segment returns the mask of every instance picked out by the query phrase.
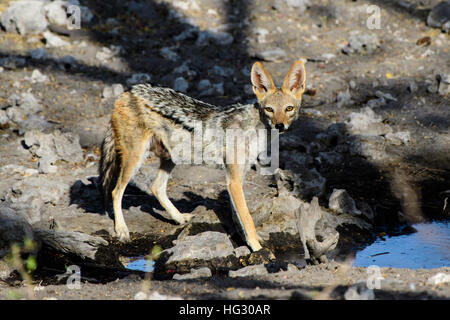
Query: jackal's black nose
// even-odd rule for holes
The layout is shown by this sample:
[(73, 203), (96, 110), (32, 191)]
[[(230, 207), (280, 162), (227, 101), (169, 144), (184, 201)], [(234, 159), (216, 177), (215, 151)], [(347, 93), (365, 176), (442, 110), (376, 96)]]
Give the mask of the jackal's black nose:
[(281, 132), (285, 131), (285, 127), (284, 124), (280, 123), (279, 123), (275, 125), (275, 128)]

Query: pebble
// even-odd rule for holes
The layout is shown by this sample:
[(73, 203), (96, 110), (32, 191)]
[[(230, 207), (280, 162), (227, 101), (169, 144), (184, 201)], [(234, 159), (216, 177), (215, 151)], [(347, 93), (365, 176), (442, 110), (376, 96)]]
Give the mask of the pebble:
[(131, 86), (132, 85), (142, 83), (147, 83), (151, 81), (151, 76), (146, 73), (136, 73), (126, 80), (127, 85)]
[(32, 59), (39, 60), (44, 59), (48, 57), (48, 52), (43, 48), (38, 48), (29, 51), (29, 54)]
[(67, 2), (58, 0), (49, 3), (44, 6), (44, 11), (47, 19), (50, 23), (62, 26), (65, 26), (67, 23), (67, 12), (66, 10)]
[(64, 40), (63, 40), (59, 37), (51, 32), (47, 31), (43, 33), (44, 38), (46, 42), (46, 47), (48, 48), (63, 47), (68, 46), (71, 44), (70, 43)]
[(329, 208), (340, 214), (345, 213), (350, 214), (354, 216), (361, 216), (361, 211), (356, 208), (355, 200), (350, 196), (345, 189), (334, 189), (329, 199)]
[(255, 56), (256, 58), (261, 59), (267, 61), (277, 61), (284, 60), (287, 56), (286, 52), (283, 50), (279, 48), (276, 49), (268, 50), (267, 50), (256, 53)]
[(172, 50), (174, 49), (167, 47), (163, 47), (165, 48), (160, 49), (159, 54), (164, 58), (171, 61), (176, 61), (180, 58), (179, 57), (177, 53)]
[(23, 0), (21, 1), (11, 1), (6, 9), (2, 14), (0, 18), (0, 22), (4, 29), (8, 32), (18, 33), (22, 35), (33, 34), (38, 34), (43, 32), (47, 28), (48, 24), (46, 17), (45, 17), (43, 9), (45, 2), (41, 1), (27, 1)]
[(211, 270), (207, 267), (204, 267), (196, 269), (191, 269), (190, 273), (185, 274), (181, 275), (180, 274), (176, 274), (173, 276), (173, 280), (182, 280), (193, 279), (209, 277), (213, 276)]
[(346, 54), (355, 54), (353, 53), (362, 54), (371, 54), (380, 46), (380, 42), (376, 34), (366, 34), (364, 35), (353, 35), (348, 38), (348, 43), (343, 49), (342, 47), (342, 52)]
[(50, 81), (48, 76), (43, 74), (37, 69), (35, 69), (30, 77), (26, 76), (24, 79), (31, 82), (32, 83), (42, 83)]
[(268, 272), (266, 268), (263, 264), (258, 264), (260, 265), (253, 265), (245, 267), (235, 271), (231, 270), (229, 272), (228, 276), (232, 278), (239, 277), (245, 277), (263, 275), (268, 274)]
[(124, 89), (122, 85), (120, 84), (114, 84), (110, 86), (106, 86), (103, 90), (102, 95), (102, 97), (107, 99), (110, 98), (115, 98), (117, 97), (124, 92)]
[(188, 82), (183, 77), (179, 77), (174, 80), (173, 87), (174, 90), (179, 92), (186, 93), (189, 86)]
[(432, 285), (439, 285), (445, 283), (449, 283), (450, 281), (450, 274), (448, 274), (440, 272), (435, 275), (431, 277), (427, 280), (427, 284)]

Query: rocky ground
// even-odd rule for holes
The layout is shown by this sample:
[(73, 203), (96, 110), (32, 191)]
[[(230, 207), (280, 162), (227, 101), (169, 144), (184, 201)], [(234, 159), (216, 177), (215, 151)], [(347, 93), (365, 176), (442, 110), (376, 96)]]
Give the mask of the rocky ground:
[[(357, 282), (368, 278), (368, 269), (346, 266), (357, 249), (373, 241), (381, 231), (390, 235), (408, 231), (411, 223), (432, 219), (447, 219), (450, 170), (449, 97), (450, 84), (448, 2), (432, 10), (441, 1), (346, 1), (295, 1), (291, 0), (243, 1), (79, 1), (1, 1), (0, 6), (0, 155), (0, 283), (0, 297), (71, 298), (79, 299), (180, 297), (190, 299), (215, 298), (328, 298), (345, 299), (450, 298), (449, 269), (417, 270), (382, 268), (381, 288), (372, 291)], [(147, 81), (169, 87), (214, 104), (254, 103), (249, 73), (252, 62), (262, 60), (278, 85), (292, 62), (300, 58), (306, 62), (307, 84), (302, 116), (280, 139), (280, 169), (275, 176), (264, 176), (251, 170), (244, 186), (248, 204), (266, 251), (250, 254), (233, 227), (223, 171), (200, 167), (180, 166), (175, 169), (167, 191), (180, 211), (197, 214), (190, 224), (176, 226), (148, 191), (157, 168), (157, 160), (150, 156), (127, 189), (122, 206), (133, 241), (126, 246), (116, 241), (111, 217), (103, 211), (96, 183), (100, 144), (106, 130), (114, 99), (132, 84)], [(304, 254), (303, 239), (308, 235), (321, 241), (339, 232), (339, 242), (325, 254), (330, 262), (305, 266), (304, 259), (289, 265), (289, 253)], [(164, 249), (151, 276), (122, 269), (124, 257), (145, 255), (159, 247)], [(11, 263), (11, 243), (23, 241), (24, 237), (35, 241), (21, 245), (23, 259), (29, 255), (24, 268), (36, 269), (32, 279), (25, 279), (21, 264)], [(69, 263), (81, 266), (82, 290), (68, 289), (63, 273)], [(80, 28), (67, 28), (66, 8), (73, 5), (81, 11)], [(301, 215), (318, 220), (307, 231)], [(378, 7), (380, 16), (374, 20)]]

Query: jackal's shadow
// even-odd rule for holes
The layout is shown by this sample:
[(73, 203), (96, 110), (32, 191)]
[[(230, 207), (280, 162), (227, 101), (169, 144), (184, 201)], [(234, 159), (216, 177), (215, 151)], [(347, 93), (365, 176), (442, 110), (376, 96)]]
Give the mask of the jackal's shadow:
[[(98, 187), (98, 177), (90, 177), (88, 184), (79, 179), (70, 187), (70, 205), (74, 204), (83, 209), (86, 213), (101, 214), (107, 214), (112, 220), (114, 216), (110, 202), (104, 205), (100, 191)], [(176, 208), (183, 213), (192, 213), (199, 205), (204, 206), (207, 210), (211, 210), (215, 212), (221, 222), (229, 225), (226, 213), (230, 211), (228, 196), (225, 190), (219, 193), (216, 199), (205, 197), (188, 191), (183, 193), (183, 198), (179, 199), (170, 199)], [(152, 195), (142, 190), (132, 183), (127, 185), (122, 202), (122, 208), (127, 210), (133, 207), (139, 207), (141, 211), (147, 213), (160, 220), (171, 224), (175, 224), (165, 213), (164, 209), (156, 198)]]

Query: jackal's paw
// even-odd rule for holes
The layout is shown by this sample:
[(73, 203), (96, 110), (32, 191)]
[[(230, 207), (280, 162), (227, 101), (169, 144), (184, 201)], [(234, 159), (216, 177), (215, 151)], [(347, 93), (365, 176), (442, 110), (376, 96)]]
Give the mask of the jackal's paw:
[(119, 239), (120, 242), (130, 242), (130, 237), (128, 229), (126, 226), (117, 226), (115, 229), (116, 234)]
[(178, 217), (175, 219), (178, 224), (184, 224), (188, 223), (192, 219), (194, 215), (193, 214), (183, 213), (185, 214), (180, 214), (180, 216), (176, 216)]
[(249, 239), (247, 242), (250, 247), (254, 253), (255, 252), (258, 251), (262, 249), (262, 247), (257, 239)]

